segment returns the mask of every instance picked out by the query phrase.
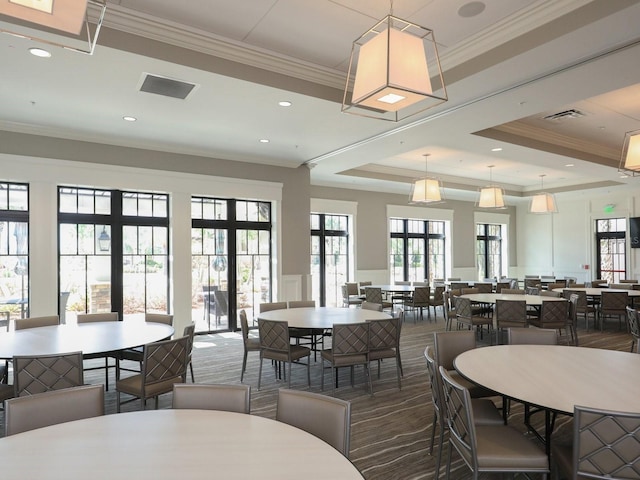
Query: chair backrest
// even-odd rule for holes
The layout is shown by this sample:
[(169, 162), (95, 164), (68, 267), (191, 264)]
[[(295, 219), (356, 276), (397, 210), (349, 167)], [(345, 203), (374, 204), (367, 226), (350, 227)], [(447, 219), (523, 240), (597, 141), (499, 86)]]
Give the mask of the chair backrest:
[(321, 439), (335, 448), (348, 458), (350, 448), (351, 402), (311, 392), (284, 389), (280, 388), (278, 392), (278, 397), (276, 415), (276, 420), (299, 428)]
[(104, 415), (104, 389), (102, 385), (84, 385), (6, 400), (5, 407), (5, 435), (7, 436), (56, 424), (98, 416)]
[(480, 293), (480, 290), (478, 288), (474, 287), (468, 287), (466, 288), (462, 288), (461, 290), (461, 294), (464, 295), (472, 294), (476, 294)]
[(166, 314), (145, 313), (145, 322), (160, 323), (172, 326), (173, 324), (173, 315)]
[(525, 275), (524, 285), (525, 289), (528, 287), (540, 288), (540, 284), (541, 280), (538, 278), (526, 278), (526, 276)]
[(635, 343), (637, 353), (640, 353), (640, 343), (638, 342), (640, 339), (640, 316), (639, 311), (631, 307), (626, 307), (629, 331), (636, 341), (636, 345)]
[(361, 308), (366, 310), (370, 310), (382, 312), (383, 308), (382, 304), (378, 303), (374, 303), (367, 301), (363, 301), (361, 305)]
[(394, 281), (395, 285), (411, 285), (411, 282), (409, 281)]
[(613, 284), (609, 284), (609, 288), (612, 289), (632, 290), (633, 289), (633, 285), (628, 283), (611, 283)]
[(601, 311), (625, 311), (628, 304), (628, 292), (615, 292), (603, 291), (601, 294)]
[(239, 314), (241, 327), (241, 331), (245, 347), (247, 343), (249, 338), (249, 329), (247, 317), (246, 312), (243, 308)]
[(415, 287), (413, 295), (412, 305), (416, 306), (430, 306), (430, 286), (424, 286), (422, 287)]
[(564, 301), (543, 301), (540, 313), (540, 320), (543, 325), (547, 323), (562, 324), (567, 322), (568, 318), (568, 302)]
[(443, 398), (442, 385), (441, 381), (438, 377), (439, 373), (435, 364), (432, 348), (428, 345), (424, 351), (424, 355), (426, 362), (430, 382), (432, 401), (434, 409), (434, 413), (441, 426), (443, 425), (442, 409), (443, 407)]
[(527, 309), (525, 300), (507, 300), (497, 299), (496, 302), (495, 315), (498, 328), (500, 328), (501, 322), (517, 323), (521, 323), (523, 328), (527, 323)]
[(303, 300), (299, 301), (289, 301), (288, 304), (288, 308), (306, 308), (315, 307), (316, 305), (315, 300)]
[(608, 286), (608, 281), (604, 279), (595, 279), (590, 282), (592, 288), (607, 288)]
[(423, 286), (429, 286), (429, 282), (425, 281), (413, 281), (412, 284), (414, 286), (420, 287)]
[(524, 295), (526, 290), (522, 289), (502, 288), (500, 292), (502, 294), (503, 294)]
[(259, 309), (260, 313), (275, 310), (287, 309), (287, 302), (271, 302), (267, 303), (262, 303), (259, 305)]
[(558, 337), (555, 330), (548, 329), (526, 328), (509, 328), (507, 331), (507, 342), (511, 345), (558, 345)]
[(445, 405), (447, 422), (449, 429), (449, 440), (451, 444), (458, 452), (473, 471), (478, 473), (478, 466), (476, 448), (476, 434), (471, 411), (471, 399), (468, 390), (456, 382), (447, 372), (445, 368), (439, 365), (439, 373), (442, 381), (443, 401)]
[(436, 366), (442, 366), (447, 370), (451, 370), (454, 368), (453, 363), (455, 358), (460, 354), (466, 351), (476, 348), (476, 336), (474, 331), (468, 330), (459, 330), (461, 331), (434, 332), (434, 358), (436, 362)]
[(83, 360), (82, 351), (50, 355), (13, 356), (14, 382), (14, 393), (15, 397), (31, 395), (79, 386), (84, 384)]
[(119, 312), (105, 312), (103, 313), (93, 313), (77, 314), (77, 323), (80, 324), (82, 323), (97, 322), (118, 321)]
[(266, 320), (258, 319), (258, 327), (261, 350), (268, 350), (278, 352), (288, 353), (290, 350), (290, 344), (288, 322), (284, 321)]
[(557, 278), (556, 282), (548, 284), (547, 289), (551, 291), (552, 290), (561, 288), (565, 288), (567, 285), (565, 280), (563, 278), (562, 280), (558, 279)]
[(368, 320), (365, 322), (369, 323), (369, 351), (395, 349), (399, 347), (401, 323), (402, 319), (398, 317), (387, 319), (382, 319)]
[(502, 290), (505, 289), (510, 289), (511, 283), (510, 281), (501, 281), (496, 283), (496, 293), (502, 293)]
[(334, 324), (332, 334), (332, 352), (334, 358), (341, 356), (363, 354), (367, 355), (369, 351), (370, 324), (366, 323)]
[(187, 337), (187, 346), (186, 344), (187, 352), (186, 365), (189, 365), (190, 362), (191, 364), (195, 332), (195, 323), (191, 321), (191, 323), (184, 327), (183, 333), (183, 337)]
[(381, 288), (377, 287), (365, 287), (365, 300), (368, 302), (382, 304), (383, 302)]
[(540, 291), (540, 288), (538, 287), (525, 287), (525, 294), (530, 295), (539, 295)]
[(251, 387), (247, 385), (196, 384), (183, 384), (173, 384), (173, 391), (172, 408), (177, 409), (188, 409), (217, 410), (250, 414), (250, 407)]
[(143, 391), (165, 382), (169, 383), (178, 379), (184, 382), (186, 375), (186, 370), (188, 365), (189, 339), (188, 335), (171, 340), (168, 340), (146, 344), (143, 351), (143, 359), (141, 372), (143, 385)]
[(14, 326), (15, 330), (20, 330), (24, 329), (59, 325), (60, 323), (60, 317), (57, 315), (49, 315), (51, 316), (31, 317), (20, 319), (16, 319), (14, 322)]
[(434, 288), (433, 294), (432, 305), (439, 305), (443, 304), (443, 297), (445, 290), (445, 286), (443, 285), (439, 285)]
[(545, 296), (550, 297), (559, 298), (563, 295), (559, 292), (555, 292), (550, 290), (543, 290), (539, 292), (540, 297), (541, 296)]
[(454, 297), (455, 312), (457, 317), (468, 318), (472, 318), (472, 308), (470, 299), (462, 297)]
[(450, 289), (453, 290), (460, 290), (466, 288), (470, 287), (469, 286), (468, 282), (463, 282), (451, 281), (450, 285)]
[(347, 295), (359, 295), (358, 283), (354, 282), (346, 282), (345, 285), (347, 289)]
[(569, 298), (569, 318), (572, 324), (575, 326), (577, 325), (577, 321), (578, 307), (579, 297), (580, 296), (573, 292)]
[(491, 293), (493, 290), (493, 283), (483, 283), (477, 282), (475, 283), (474, 284), (474, 288), (478, 289), (478, 293)]
[(216, 314), (219, 316), (223, 316), (228, 315), (228, 291), (224, 290), (218, 290), (213, 291), (215, 300), (216, 307)]
[(573, 446), (574, 452), (573, 461), (574, 478), (613, 479), (640, 479), (640, 412), (631, 413), (603, 410), (580, 406), (574, 406), (574, 433)]

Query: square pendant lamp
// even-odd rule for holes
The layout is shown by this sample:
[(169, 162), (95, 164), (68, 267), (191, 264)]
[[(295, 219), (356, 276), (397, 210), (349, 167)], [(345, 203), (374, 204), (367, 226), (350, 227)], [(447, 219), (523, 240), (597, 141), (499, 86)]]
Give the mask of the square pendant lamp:
[[(531, 199), (529, 210), (530, 213), (538, 214), (542, 214), (557, 213), (558, 211), (554, 195), (543, 191), (535, 195)], [(541, 190), (543, 190), (543, 179), (545, 174), (540, 175), (541, 179)]]
[(427, 161), (429, 154), (424, 154), (425, 160), (425, 177), (415, 180), (412, 186), (409, 203), (414, 204), (432, 204), (444, 202), (444, 197), (442, 184), (438, 179), (429, 177), (428, 174)]
[(619, 169), (621, 171), (626, 171), (634, 175), (640, 175), (640, 130), (626, 132), (625, 136)]
[(392, 121), (398, 121), (447, 101), (447, 96), (433, 31), (389, 14), (368, 30), (353, 43), (342, 108), (342, 112)]
[(504, 192), (502, 188), (492, 184), (492, 169), (495, 165), (491, 165), (488, 167), (490, 170), (490, 184), (480, 190), (477, 206), (481, 208), (494, 209), (503, 209), (507, 208), (504, 199)]
[(17, 36), (87, 54), (93, 54), (106, 9), (106, 0), (0, 0), (0, 32), (8, 33)]

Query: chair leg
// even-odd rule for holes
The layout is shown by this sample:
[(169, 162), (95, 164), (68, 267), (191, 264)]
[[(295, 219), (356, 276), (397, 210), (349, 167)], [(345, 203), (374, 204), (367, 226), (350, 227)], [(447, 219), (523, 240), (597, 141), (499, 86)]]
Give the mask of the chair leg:
[(193, 384), (194, 382), (195, 384), (194, 373), (192, 362), (190, 362), (189, 365), (190, 373), (192, 381)]
[(120, 391), (117, 391), (117, 413), (119, 413), (121, 412), (121, 408), (120, 395), (121, 397)]
[(258, 390), (260, 390), (261, 381), (261, 377), (263, 362), (263, 358), (261, 354), (260, 359), (259, 373), (258, 386)]
[(308, 386), (310, 390), (310, 358), (309, 356), (307, 363), (307, 368)]
[(243, 361), (241, 375), (241, 382), (242, 384), (244, 372), (245, 374), (247, 360), (248, 352), (245, 350), (243, 358)]
[(440, 425), (439, 440), (438, 454), (437, 454), (435, 471), (434, 480), (438, 480), (439, 476), (442, 456), (442, 451), (444, 447), (444, 425)]

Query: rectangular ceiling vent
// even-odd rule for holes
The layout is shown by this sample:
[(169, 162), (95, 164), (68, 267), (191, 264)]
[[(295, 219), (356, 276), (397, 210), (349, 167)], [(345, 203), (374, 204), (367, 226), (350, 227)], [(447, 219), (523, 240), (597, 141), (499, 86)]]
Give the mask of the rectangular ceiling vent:
[(151, 93), (184, 100), (192, 92), (196, 86), (196, 84), (185, 82), (151, 74), (144, 73), (142, 84), (139, 91)]
[(545, 116), (543, 119), (548, 120), (555, 121), (567, 119), (575, 119), (580, 118), (585, 116), (585, 114), (578, 110), (574, 109), (571, 109)]

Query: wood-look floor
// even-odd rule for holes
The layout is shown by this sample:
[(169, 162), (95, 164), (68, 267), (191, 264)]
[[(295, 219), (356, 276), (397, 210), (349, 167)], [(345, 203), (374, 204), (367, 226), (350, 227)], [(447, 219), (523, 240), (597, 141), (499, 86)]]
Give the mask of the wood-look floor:
[[(404, 322), (401, 339), (402, 360), (404, 369), (401, 391), (397, 387), (394, 362), (387, 360), (382, 363), (381, 378), (377, 379), (377, 368), (373, 368), (373, 397), (365, 391), (363, 369), (356, 369), (355, 386), (351, 387), (346, 368), (341, 374), (340, 384), (335, 396), (352, 401), (352, 430), (350, 458), (367, 480), (413, 480), (434, 478), (436, 448), (432, 457), (428, 454), (433, 416), (429, 383), (423, 353), (426, 345), (433, 345), (433, 332), (445, 328), (439, 311), (438, 321), (426, 320), (415, 323), (410, 316)], [(243, 349), (240, 335), (235, 333), (197, 336), (194, 347), (193, 363), (196, 383), (239, 383)], [(257, 390), (259, 359), (257, 352), (250, 352), (244, 382), (252, 386), (251, 414), (274, 418), (278, 387), (286, 386), (286, 382), (277, 381), (270, 363), (265, 362), (261, 390)], [(629, 333), (614, 331), (598, 332), (579, 330), (580, 346), (628, 351), (631, 340)], [(306, 389), (306, 368), (294, 364), (291, 388)], [(320, 392), (321, 364), (319, 360), (311, 365), (311, 391)], [(455, 454), (451, 478), (470, 478), (469, 471)], [(112, 381), (106, 396), (108, 415), (115, 412), (115, 394)], [(514, 405), (509, 423), (520, 428), (522, 423), (522, 409)], [(88, 372), (85, 379), (89, 383), (105, 382), (103, 373)], [(169, 408), (171, 401), (171, 394), (161, 396), (160, 408)], [(326, 370), (325, 393), (331, 394), (329, 370)], [(139, 408), (139, 402), (123, 405), (123, 412)], [(569, 420), (560, 418), (556, 433), (563, 435), (563, 425)], [(251, 461), (251, 453), (247, 452), (246, 461)], [(146, 408), (154, 408), (151, 400)]]

